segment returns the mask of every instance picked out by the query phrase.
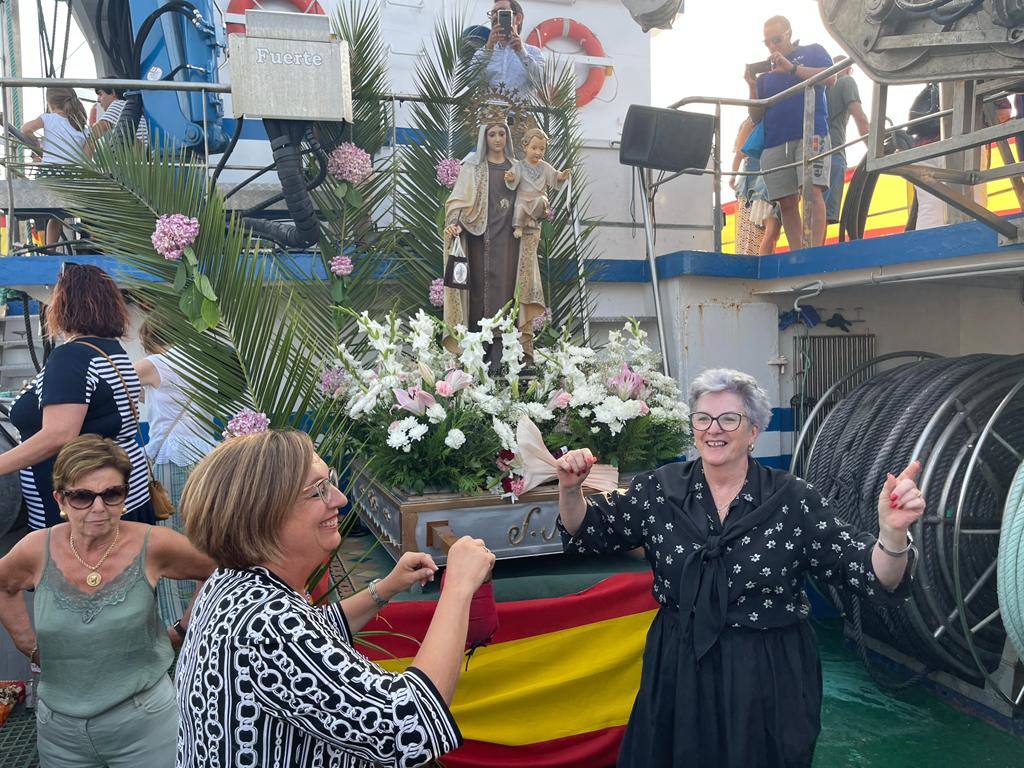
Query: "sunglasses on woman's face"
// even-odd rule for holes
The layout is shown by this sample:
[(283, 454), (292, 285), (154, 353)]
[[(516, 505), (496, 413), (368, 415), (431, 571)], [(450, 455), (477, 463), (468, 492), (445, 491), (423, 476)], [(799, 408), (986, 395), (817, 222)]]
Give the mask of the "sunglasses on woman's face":
[(73, 489), (62, 491), (61, 494), (65, 502), (74, 508), (82, 510), (91, 508), (96, 498), (100, 498), (105, 506), (114, 507), (123, 503), (127, 496), (127, 485), (117, 485), (98, 492), (81, 489)]

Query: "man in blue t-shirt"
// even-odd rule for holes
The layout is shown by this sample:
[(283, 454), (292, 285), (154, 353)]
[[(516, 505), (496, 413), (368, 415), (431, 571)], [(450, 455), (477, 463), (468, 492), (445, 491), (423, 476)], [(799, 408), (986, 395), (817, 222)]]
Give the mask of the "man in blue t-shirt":
[[(803, 111), (804, 95), (801, 91), (765, 109), (752, 107), (748, 110), (753, 121), (764, 122), (764, 148), (761, 155), (761, 167), (764, 172), (769, 198), (779, 204), (784, 228), (791, 249), (799, 248), (802, 238), (802, 224), (799, 204), (802, 176), (801, 167), (779, 168), (802, 160)], [(775, 95), (818, 73), (832, 65), (832, 59), (822, 46), (816, 44), (802, 45), (792, 40), (791, 24), (784, 16), (774, 16), (764, 23), (764, 42), (769, 51), (770, 71), (755, 77), (748, 68), (745, 77), (749, 85), (751, 98), (762, 99)], [(826, 225), (824, 191), (828, 189), (830, 173), (830, 156), (812, 162), (813, 189), (811, 195), (812, 246), (824, 243)], [(835, 77), (816, 87), (813, 150), (816, 155), (829, 149), (829, 133), (824, 85), (831, 85)]]

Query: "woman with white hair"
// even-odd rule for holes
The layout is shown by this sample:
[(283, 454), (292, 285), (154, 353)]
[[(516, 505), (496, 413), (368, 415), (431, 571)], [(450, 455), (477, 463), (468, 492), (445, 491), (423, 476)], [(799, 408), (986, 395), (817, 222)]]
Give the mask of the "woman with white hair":
[(595, 460), (588, 449), (572, 451), (559, 460), (560, 523), (567, 552), (611, 552), (642, 547), (654, 573), (653, 595), (661, 606), (647, 636), (640, 687), (620, 753), (619, 766), (710, 768), (793, 768), (811, 765), (820, 722), (822, 692), (821, 671), (804, 583), (806, 575), (856, 592), (862, 599), (893, 604), (908, 596), (915, 552), (907, 529), (922, 514), (926, 504), (914, 481), (921, 467), (915, 460), (897, 477), (889, 474), (878, 498), (879, 537), (855, 530), (829, 512), (827, 500), (801, 478), (762, 465), (751, 457), (757, 437), (767, 427), (772, 410), (765, 392), (751, 376), (734, 370), (713, 369), (696, 376), (689, 388), (690, 420), (700, 458), (637, 475), (626, 490), (585, 499), (580, 488)]

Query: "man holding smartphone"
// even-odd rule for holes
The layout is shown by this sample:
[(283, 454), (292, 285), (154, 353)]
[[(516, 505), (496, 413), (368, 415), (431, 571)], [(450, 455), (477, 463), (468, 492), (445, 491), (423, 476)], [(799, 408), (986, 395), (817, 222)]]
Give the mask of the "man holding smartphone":
[[(802, 176), (800, 167), (782, 168), (801, 160), (803, 155), (803, 114), (804, 96), (801, 91), (768, 108), (749, 108), (750, 117), (756, 123), (764, 120), (764, 146), (761, 156), (761, 164), (770, 200), (778, 201), (784, 228), (790, 249), (800, 248), (802, 239), (802, 224), (800, 206)], [(790, 23), (784, 16), (774, 16), (764, 23), (764, 42), (769, 52), (770, 71), (756, 76), (749, 65), (744, 73), (752, 99), (765, 99), (785, 90), (831, 66), (832, 59), (822, 46), (815, 44), (802, 45), (793, 41)], [(829, 187), (831, 156), (811, 162), (813, 184), (810, 213), (812, 226), (811, 246), (823, 245), (826, 229), (826, 215), (824, 193)], [(815, 88), (813, 155), (829, 150), (829, 130), (824, 87), (835, 82), (834, 76)]]
[(524, 97), (530, 94), (540, 81), (545, 63), (544, 53), (538, 48), (524, 43), (520, 37), (524, 15), (519, 0), (496, 0), (488, 15), (491, 31), (485, 46), (474, 54), (473, 64), (481, 68), (482, 75), (492, 87), (501, 84)]

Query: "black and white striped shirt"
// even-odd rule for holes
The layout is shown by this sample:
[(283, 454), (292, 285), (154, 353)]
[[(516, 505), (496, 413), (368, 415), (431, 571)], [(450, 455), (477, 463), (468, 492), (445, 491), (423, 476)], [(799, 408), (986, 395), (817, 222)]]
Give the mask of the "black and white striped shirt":
[[(85, 404), (87, 409), (80, 433), (101, 435), (113, 439), (128, 453), (133, 466), (129, 482), (129, 494), (124, 505), (130, 514), (126, 518), (152, 523), (148, 484), (148, 474), (143, 449), (137, 440), (137, 428), (129, 397), (138, 402), (141, 385), (128, 356), (117, 340), (92, 337), (80, 337), (84, 341), (101, 348), (117, 366), (117, 372), (105, 357), (93, 349), (75, 341), (60, 345), (52, 351), (43, 369), (25, 388), (11, 409), (11, 422), (19, 431), (23, 441), (41, 431), (44, 407), (63, 404)], [(20, 474), (22, 492), (28, 509), (30, 527), (37, 529), (61, 523), (58, 506), (53, 498), (52, 475), (54, 456), (22, 470)], [(126, 391), (118, 372), (128, 387)]]
[(385, 671), (351, 648), (351, 632), (339, 604), (317, 609), (265, 568), (242, 570), (218, 569), (206, 582), (197, 599), (177, 667), (179, 726), (176, 768), (257, 768), (361, 768), (380, 765), (404, 768), (424, 765), (461, 745), (461, 735), (443, 699), (427, 676), (413, 667), (402, 675)]

